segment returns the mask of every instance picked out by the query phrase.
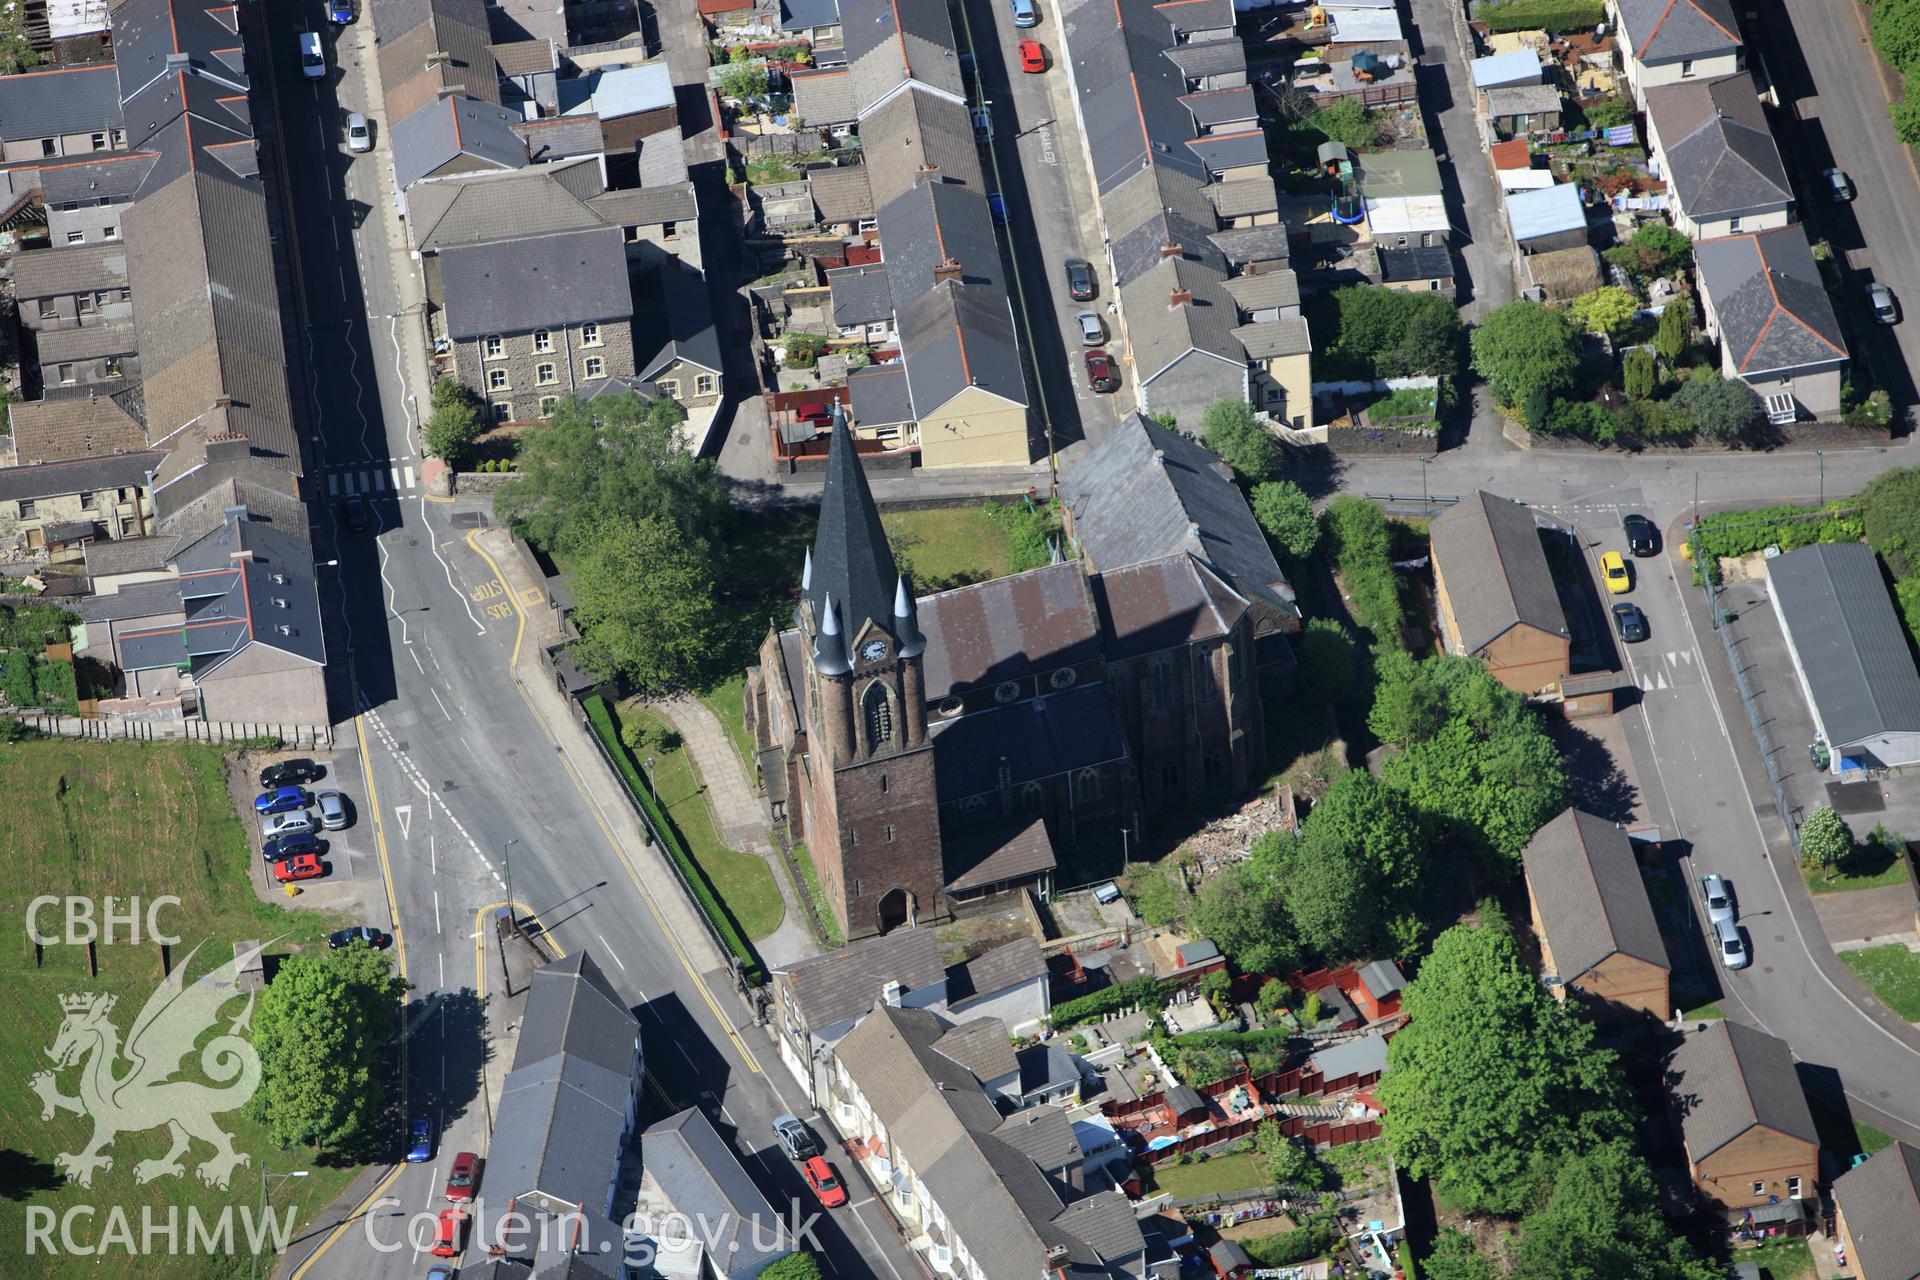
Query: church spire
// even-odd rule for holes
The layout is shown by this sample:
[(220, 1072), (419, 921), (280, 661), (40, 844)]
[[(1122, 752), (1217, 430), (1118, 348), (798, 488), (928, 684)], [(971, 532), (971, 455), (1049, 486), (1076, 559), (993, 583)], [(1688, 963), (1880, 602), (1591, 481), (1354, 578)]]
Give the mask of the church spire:
[[(812, 548), (803, 590), (812, 608), (816, 660), (822, 657), (821, 635), (825, 630), (828, 598), (832, 599), (839, 635), (838, 648), (844, 655), (868, 621), (892, 635), (899, 644), (909, 643), (895, 622), (894, 607), (900, 579), (866, 476), (860, 464), (843, 406), (835, 403), (828, 465), (816, 540)], [(917, 640), (917, 627), (912, 627), (911, 635)]]

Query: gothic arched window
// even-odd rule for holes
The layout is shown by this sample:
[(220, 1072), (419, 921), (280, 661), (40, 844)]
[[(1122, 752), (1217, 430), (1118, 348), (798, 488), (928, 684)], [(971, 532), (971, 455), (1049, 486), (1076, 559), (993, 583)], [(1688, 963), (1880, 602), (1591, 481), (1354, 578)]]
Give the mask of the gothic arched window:
[(863, 700), (863, 709), (869, 748), (875, 749), (890, 741), (893, 729), (890, 703), (885, 686), (877, 682), (869, 686)]

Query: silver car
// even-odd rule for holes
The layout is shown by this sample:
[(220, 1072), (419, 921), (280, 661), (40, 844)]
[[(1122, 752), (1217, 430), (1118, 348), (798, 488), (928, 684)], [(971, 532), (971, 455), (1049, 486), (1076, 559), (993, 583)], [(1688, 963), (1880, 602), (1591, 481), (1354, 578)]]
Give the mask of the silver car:
[(1881, 324), (1892, 325), (1897, 323), (1899, 316), (1898, 309), (1893, 292), (1887, 285), (1876, 282), (1868, 285), (1866, 289), (1867, 298), (1876, 320)]
[(1098, 347), (1104, 343), (1106, 336), (1105, 327), (1099, 315), (1090, 310), (1082, 310), (1076, 313), (1076, 322), (1084, 344), (1088, 347)]
[(349, 823), (345, 796), (340, 792), (335, 790), (319, 791), (315, 797), (322, 826), (327, 830), (332, 831), (344, 829)]
[(313, 814), (307, 810), (296, 810), (266, 817), (261, 822), (261, 833), (263, 838), (269, 840), (285, 835), (298, 834), (312, 834), (317, 830)]
[(1700, 886), (1703, 900), (1705, 904), (1709, 926), (1716, 927), (1722, 922), (1732, 922), (1737, 918), (1729, 884), (1719, 874), (1709, 874), (1701, 879)]
[(1738, 928), (1731, 919), (1719, 920), (1712, 929), (1722, 964), (1729, 970), (1743, 969), (1751, 963), (1751, 957)]
[(366, 153), (372, 149), (370, 129), (366, 115), (354, 111), (347, 118), (347, 141), (350, 152), (357, 153)]

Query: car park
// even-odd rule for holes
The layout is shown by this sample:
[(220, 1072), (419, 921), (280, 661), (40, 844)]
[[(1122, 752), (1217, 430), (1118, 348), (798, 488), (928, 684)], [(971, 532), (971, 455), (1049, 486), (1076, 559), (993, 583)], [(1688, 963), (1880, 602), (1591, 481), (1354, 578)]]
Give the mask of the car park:
[(301, 854), (272, 864), (272, 873), (275, 880), (282, 883), (290, 883), (323, 877), (326, 873), (325, 867), (317, 854)]
[(1623, 517), (1622, 524), (1627, 538), (1630, 553), (1636, 557), (1646, 557), (1655, 554), (1657, 547), (1657, 532), (1653, 522), (1643, 515), (1629, 514)]
[(320, 36), (317, 32), (299, 32), (298, 45), (300, 62), (303, 76), (310, 79), (324, 78), (327, 72), (324, 50)]
[(1616, 551), (1609, 550), (1603, 553), (1600, 564), (1606, 587), (1609, 592), (1617, 594), (1631, 591), (1631, 576), (1623, 557)]
[(418, 1116), (411, 1121), (409, 1129), (409, 1144), (405, 1159), (409, 1163), (421, 1163), (429, 1161), (432, 1156), (432, 1127), (430, 1119), (425, 1116)]
[(364, 532), (370, 527), (369, 515), (366, 503), (359, 495), (346, 497), (343, 506), (345, 520), (350, 531), (356, 533)]
[(1019, 41), (1017, 47), (1021, 69), (1024, 73), (1031, 74), (1043, 73), (1046, 69), (1046, 53), (1038, 41), (1028, 38)]
[(807, 1125), (796, 1116), (789, 1114), (783, 1114), (776, 1117), (772, 1123), (774, 1133), (782, 1148), (791, 1159), (802, 1161), (821, 1154), (822, 1149), (817, 1137)]
[(1717, 922), (1713, 928), (1713, 933), (1722, 964), (1729, 970), (1737, 970), (1747, 967), (1751, 962), (1750, 954), (1737, 926), (1730, 919)]
[(1070, 297), (1076, 301), (1088, 301), (1094, 298), (1096, 293), (1096, 278), (1091, 264), (1086, 259), (1066, 259), (1065, 268)]
[(271, 791), (265, 792), (255, 798), (255, 810), (257, 815), (273, 815), (307, 807), (313, 802), (310, 793), (297, 786), (281, 786)]
[(263, 839), (270, 840), (286, 835), (299, 834), (315, 834), (316, 827), (312, 814), (303, 810), (275, 814), (263, 818), (261, 832)]
[(1106, 334), (1104, 325), (1097, 313), (1090, 310), (1082, 310), (1076, 313), (1075, 320), (1083, 345), (1089, 347), (1098, 347), (1104, 342)]
[(1835, 167), (1823, 171), (1823, 176), (1827, 184), (1831, 199), (1837, 203), (1851, 202), (1855, 197), (1855, 189), (1850, 177), (1842, 170)]
[(325, 768), (309, 758), (294, 758), (263, 767), (258, 778), (259, 785), (264, 791), (291, 784), (302, 784), (317, 781), (325, 776)]
[(1700, 879), (1700, 887), (1710, 926), (1717, 928), (1722, 923), (1732, 923), (1736, 918), (1736, 912), (1729, 883), (1718, 874), (1708, 874)]
[(1612, 615), (1616, 629), (1621, 639), (1628, 643), (1638, 643), (1645, 640), (1649, 633), (1646, 617), (1636, 604), (1621, 601), (1612, 606)]
[(322, 844), (316, 836), (310, 833), (293, 833), (266, 841), (262, 848), (263, 859), (270, 863), (308, 854), (318, 856), (322, 851)]
[(474, 1198), (478, 1160), (477, 1154), (463, 1151), (455, 1156), (445, 1190), (445, 1198), (452, 1202), (467, 1202)]
[(355, 926), (333, 932), (328, 938), (329, 949), (343, 949), (358, 943), (364, 943), (371, 948), (377, 950), (386, 948), (391, 942), (391, 938), (377, 929), (367, 926)]
[(846, 1189), (823, 1157), (815, 1156), (803, 1161), (802, 1170), (806, 1180), (824, 1208), (833, 1208), (845, 1204), (848, 1198)]
[(354, 111), (347, 117), (346, 135), (349, 152), (364, 153), (371, 151), (372, 143), (370, 127), (366, 115)]
[(336, 790), (327, 790), (316, 793), (314, 799), (323, 828), (330, 831), (341, 830), (349, 826), (349, 817), (344, 794)]
[(441, 1211), (436, 1221), (435, 1237), (430, 1251), (432, 1256), (444, 1258), (457, 1257), (462, 1249), (469, 1214), (459, 1209), (448, 1208)]
[(1104, 351), (1089, 351), (1084, 354), (1090, 390), (1097, 393), (1106, 393), (1116, 391), (1119, 384), (1114, 374), (1110, 356)]
[(1867, 298), (1876, 320), (1881, 324), (1890, 325), (1896, 324), (1898, 320), (1898, 307), (1892, 290), (1885, 283), (1873, 282), (1866, 287)]

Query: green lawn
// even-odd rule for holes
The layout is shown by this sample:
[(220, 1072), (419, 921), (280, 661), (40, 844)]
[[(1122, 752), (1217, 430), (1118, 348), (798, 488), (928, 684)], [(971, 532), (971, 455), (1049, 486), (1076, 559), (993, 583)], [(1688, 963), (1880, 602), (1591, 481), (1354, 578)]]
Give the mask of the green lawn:
[[(321, 1165), (309, 1151), (278, 1152), (261, 1127), (234, 1110), (215, 1117), (252, 1163), (237, 1170), (225, 1191), (202, 1185), (194, 1169), (211, 1151), (197, 1141), (187, 1154), (185, 1175), (137, 1184), (134, 1165), (167, 1153), (164, 1128), (121, 1133), (108, 1151), (115, 1163), (85, 1190), (65, 1183), (53, 1166), (56, 1155), (83, 1149), (91, 1122), (64, 1111), (44, 1123), (30, 1077), (51, 1065), (43, 1051), (54, 1042), (62, 1022), (61, 996), (98, 990), (117, 998), (109, 1019), (124, 1037), (163, 977), (160, 948), (145, 940), (97, 946), (99, 973), (89, 974), (85, 946), (49, 945), (39, 957), (23, 925), (29, 900), (44, 894), (151, 901), (164, 894), (180, 898), (180, 906), (162, 908), (158, 923), (181, 940), (170, 960), (189, 964), (189, 979), (233, 959), (232, 943), (259, 937), (281, 954), (316, 945), (342, 921), (260, 900), (248, 880), (251, 843), (230, 802), (219, 751), (205, 746), (112, 744), (49, 739), (0, 748), (0, 913), (14, 923), (0, 952), (6, 978), (0, 1012), (9, 1033), (0, 1040), (0, 1134), (9, 1198), (63, 1213), (72, 1206), (96, 1206), (92, 1226), (75, 1219), (80, 1241), (100, 1240), (110, 1214), (123, 1211), (137, 1234), (143, 1209), (162, 1222), (171, 1208), (180, 1212), (182, 1253), (134, 1256), (117, 1249), (99, 1258), (25, 1256), (25, 1207), (13, 1204), (0, 1218), (0, 1271), (8, 1276), (201, 1277), (246, 1274), (247, 1260), (184, 1253), (188, 1207), (211, 1222), (225, 1206), (257, 1206), (261, 1167), (309, 1170), (310, 1176), (280, 1184), (272, 1202), (296, 1210), (300, 1230), (343, 1190), (359, 1169)], [(71, 1067), (56, 1074), (61, 1093), (74, 1095), (79, 1071)], [(42, 933), (61, 933), (57, 910), (40, 917)], [(192, 1054), (180, 1073), (184, 1079), (204, 1079)]]
[(746, 769), (750, 781), (756, 776), (755, 752), (744, 721), (743, 706), (745, 673), (734, 675), (699, 696), (720, 721)]
[(1920, 958), (1901, 944), (1893, 944), (1840, 952), (1839, 957), (1883, 1002), (1899, 1016), (1910, 1021), (1920, 1021)]
[(1716, 1019), (1721, 1019), (1725, 1017), (1723, 1010), (1715, 1003), (1710, 1002), (1684, 1011), (1683, 1016), (1683, 1021), (1694, 1021)]
[(1803, 878), (1813, 893), (1830, 893), (1908, 884), (1903, 848), (1896, 837), (1887, 842), (1868, 839), (1858, 846), (1853, 857), (1840, 867), (1833, 868), (1830, 878), (1826, 870), (1802, 867)]
[(882, 521), (901, 566), (921, 592), (939, 591), (1004, 576), (1011, 571), (1011, 545), (1007, 534), (989, 518), (982, 506), (914, 510), (883, 515)]
[(1271, 1182), (1264, 1159), (1255, 1152), (1217, 1156), (1204, 1161), (1186, 1164), (1165, 1163), (1154, 1167), (1153, 1176), (1157, 1187), (1177, 1199), (1267, 1187)]
[(1733, 1261), (1751, 1261), (1759, 1267), (1765, 1280), (1807, 1280), (1815, 1275), (1815, 1264), (1809, 1247), (1804, 1240), (1779, 1239), (1751, 1248), (1736, 1248), (1731, 1255)]
[(1320, 1153), (1321, 1160), (1336, 1173), (1343, 1187), (1360, 1187), (1385, 1178), (1389, 1167), (1389, 1154), (1384, 1139), (1375, 1139), (1332, 1147)]
[(653, 758), (652, 781), (658, 800), (727, 908), (749, 939), (757, 940), (771, 935), (784, 917), (784, 905), (771, 868), (763, 857), (730, 849), (718, 836), (698, 777), (684, 748), (662, 751), (658, 745), (662, 731), (672, 732), (667, 722), (633, 702), (624, 702), (614, 708), (622, 724), (638, 721), (647, 726), (650, 736), (646, 749), (636, 754), (640, 760)]

